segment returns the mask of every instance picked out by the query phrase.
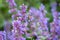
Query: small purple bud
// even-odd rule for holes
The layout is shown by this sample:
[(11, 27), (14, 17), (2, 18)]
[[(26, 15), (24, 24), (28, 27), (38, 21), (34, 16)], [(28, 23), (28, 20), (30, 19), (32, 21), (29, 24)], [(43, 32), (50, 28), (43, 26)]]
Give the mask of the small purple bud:
[(27, 8), (27, 6), (23, 4), (23, 5), (20, 6), (22, 14), (26, 12)]
[(15, 8), (12, 9), (11, 10), (10, 8), (9, 13), (13, 13), (17, 11), (17, 9)]

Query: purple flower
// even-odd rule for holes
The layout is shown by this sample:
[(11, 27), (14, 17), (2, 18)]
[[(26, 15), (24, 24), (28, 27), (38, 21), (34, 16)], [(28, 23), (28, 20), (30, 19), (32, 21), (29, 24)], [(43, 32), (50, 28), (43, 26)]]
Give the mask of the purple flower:
[(29, 13), (31, 13), (34, 17), (34, 15), (37, 16), (39, 15), (39, 10), (35, 9), (37, 8), (32, 7), (29, 9)]
[(12, 8), (15, 6), (16, 6), (16, 4), (14, 0), (5, 0), (9, 3), (9, 7)]
[(13, 28), (17, 28), (21, 26), (20, 22), (21, 24), (21, 22), (17, 20), (15, 20), (12, 22)]
[(1, 31), (0, 34), (0, 40), (3, 40), (3, 35)]
[(51, 8), (52, 8), (56, 10), (57, 4), (58, 3), (54, 2), (52, 3), (51, 4)]
[(42, 11), (46, 8), (45, 7), (43, 4), (41, 4), (39, 9)]
[(13, 13), (17, 11), (17, 9), (15, 8), (12, 9), (11, 10), (10, 8), (9, 13)]
[[(36, 40), (40, 40), (40, 36), (41, 38), (44, 37), (44, 40), (45, 38), (49, 38), (49, 37), (52, 38), (52, 40), (59, 40), (56, 36), (57, 35), (59, 36), (60, 34), (59, 34), (60, 32), (59, 29), (60, 29), (60, 19), (59, 19), (59, 15), (58, 12), (56, 11), (56, 3), (53, 3), (51, 6), (52, 7), (51, 11), (52, 11), (53, 21), (52, 23), (50, 23), (50, 31), (51, 31), (51, 33), (48, 32), (48, 21), (49, 19), (46, 16), (47, 11), (45, 10), (45, 6), (42, 4), (40, 6), (39, 9), (36, 9), (36, 8), (32, 7), (28, 10), (28, 12), (27, 12), (27, 5), (22, 4), (20, 7), (20, 10), (14, 7), (16, 7), (16, 3), (14, 2), (14, 0), (7, 0), (8, 3), (8, 2), (11, 9), (9, 10), (10, 13), (13, 13), (12, 16), (13, 21), (12, 21), (12, 26), (13, 26), (12, 33), (11, 33), (12, 35), (10, 36), (10, 32), (7, 33), (6, 31), (6, 33), (8, 36), (7, 36), (7, 39), (8, 37), (11, 38), (11, 40), (26, 40), (26, 38), (25, 39), (23, 35), (25, 35), (27, 38), (32, 38), (33, 36), (36, 36), (37, 38)], [(50, 40), (50, 39), (47, 39), (47, 40)], [(14, 13), (16, 13), (15, 15)], [(8, 28), (9, 30), (11, 30)], [(10, 40), (9, 38), (8, 40)], [(37, 24), (37, 23), (39, 23)], [(56, 34), (56, 33), (58, 33)], [(10, 36), (10, 37), (9, 36)], [(54, 36), (55, 36), (55, 37)]]
[(55, 35), (52, 39), (53, 40), (60, 40), (57, 38), (59, 37)]
[(27, 7), (27, 6), (23, 4), (23, 5), (20, 6), (22, 14), (26, 13)]
[(22, 37), (21, 36), (20, 40), (26, 40), (26, 38)]
[(19, 13), (15, 14), (12, 15), (12, 20), (19, 19), (18, 17), (19, 17), (23, 16)]
[(6, 40), (6, 35), (5, 31), (0, 31), (0, 40)]
[(57, 25), (55, 30), (58, 36), (59, 35), (60, 37), (60, 27), (57, 27)]

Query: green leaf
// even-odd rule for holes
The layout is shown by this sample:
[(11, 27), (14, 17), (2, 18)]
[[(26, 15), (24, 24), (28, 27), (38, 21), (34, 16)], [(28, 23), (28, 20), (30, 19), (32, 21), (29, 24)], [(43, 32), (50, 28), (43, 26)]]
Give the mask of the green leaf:
[(26, 38), (26, 40), (31, 40), (31, 38)]
[(0, 4), (2, 4), (2, 0), (0, 0)]
[(4, 18), (2, 14), (0, 12), (0, 27), (2, 27), (3, 26)]
[(48, 20), (49, 23), (53, 21), (53, 17), (51, 13), (47, 13), (46, 16), (47, 17), (49, 18), (49, 22)]
[(2, 1), (3, 0), (0, 0), (0, 7), (2, 7), (3, 6)]

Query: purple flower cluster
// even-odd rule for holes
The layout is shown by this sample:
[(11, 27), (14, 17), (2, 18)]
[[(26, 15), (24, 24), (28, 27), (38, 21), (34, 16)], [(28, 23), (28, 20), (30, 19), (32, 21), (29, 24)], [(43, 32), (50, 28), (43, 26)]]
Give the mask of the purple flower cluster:
[[(28, 12), (27, 11), (27, 5), (22, 4), (20, 7), (20, 9), (17, 9), (17, 6), (15, 2), (13, 1), (15, 0), (7, 0), (7, 1), (9, 4), (9, 9), (10, 7), (9, 13), (12, 13), (12, 28), (9, 26), (11, 26), (7, 20), (5, 23), (4, 31), (2, 33), (0, 30), (0, 40), (26, 40), (28, 38), (32, 40), (59, 40), (60, 34), (60, 20), (59, 15), (60, 13), (56, 11), (56, 3), (52, 3), (51, 8), (53, 18), (53, 22), (51, 23), (50, 24), (50, 33), (48, 28), (48, 26), (49, 28), (48, 23), (49, 18), (46, 17), (47, 10), (46, 12), (45, 7), (42, 3), (39, 8), (40, 9), (37, 9), (33, 7), (30, 8)], [(55, 7), (53, 7), (54, 4)], [(33, 39), (33, 37), (34, 37), (34, 38)]]
[(13, 8), (17, 5), (16, 4), (14, 0), (6, 0), (9, 4), (10, 9), (11, 8)]
[[(53, 9), (51, 9), (53, 17), (53, 21), (54, 22), (50, 23), (51, 33), (52, 37), (51, 35), (52, 39), (52, 40), (59, 40), (60, 38), (59, 39), (60, 35), (60, 23), (59, 25), (60, 21), (59, 16), (59, 12), (57, 12), (56, 7), (56, 6), (57, 5), (55, 1), (54, 4), (53, 2), (51, 8)], [(56, 39), (54, 39), (54, 38), (55, 38)]]
[(4, 31), (0, 31), (0, 40), (6, 40), (6, 32)]

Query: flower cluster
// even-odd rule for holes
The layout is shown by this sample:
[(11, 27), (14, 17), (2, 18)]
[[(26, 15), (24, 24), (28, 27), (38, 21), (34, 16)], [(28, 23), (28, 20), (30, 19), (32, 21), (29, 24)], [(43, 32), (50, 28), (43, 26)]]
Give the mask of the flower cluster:
[[(60, 27), (60, 20), (59, 15), (60, 13), (56, 11), (56, 3), (52, 3), (51, 8), (51, 10), (53, 18), (53, 22), (49, 24), (51, 25), (50, 26), (48, 26), (48, 22), (49, 18), (46, 17), (47, 10), (46, 12), (45, 7), (42, 3), (39, 8), (40, 9), (37, 9), (33, 7), (31, 7), (27, 12), (27, 7), (28, 9), (27, 5), (22, 4), (21, 6), (20, 4), (20, 9), (18, 9), (16, 3), (15, 4), (14, 0), (7, 0), (7, 1), (9, 4), (9, 9), (10, 7), (9, 13), (12, 13), (12, 28), (9, 26), (11, 26), (7, 20), (5, 23), (5, 27), (3, 32), (0, 31), (0, 40), (28, 40), (26, 39), (31, 40), (59, 40), (60, 34), (60, 29), (59, 31)], [(50, 27), (50, 33), (48, 28), (49, 27)], [(54, 8), (53, 6), (54, 4)]]

